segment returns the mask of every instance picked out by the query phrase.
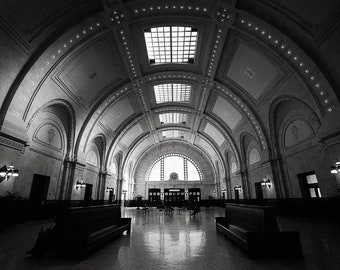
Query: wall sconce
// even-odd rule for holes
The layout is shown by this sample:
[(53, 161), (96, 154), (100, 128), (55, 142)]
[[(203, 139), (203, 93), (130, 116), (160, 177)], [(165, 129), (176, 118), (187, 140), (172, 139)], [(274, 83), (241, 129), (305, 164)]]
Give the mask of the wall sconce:
[(242, 191), (242, 189), (241, 185), (236, 185), (234, 188), (234, 190), (236, 190), (240, 192)]
[(107, 187), (106, 190), (106, 192), (108, 192), (112, 191), (113, 193), (114, 189), (115, 188), (109, 187)]
[(262, 186), (268, 186), (266, 187), (271, 188), (271, 183), (270, 179), (266, 178), (268, 179), (264, 178), (261, 183)]
[(340, 173), (340, 162), (337, 160), (334, 166), (331, 166), (330, 170), (331, 168), (331, 173), (334, 174)]
[(226, 192), (226, 189), (224, 187), (221, 191), (222, 193)]
[(19, 173), (18, 169), (15, 169), (12, 162), (11, 165), (5, 165), (1, 168), (0, 169), (0, 183), (6, 179), (7, 181), (9, 178), (10, 177), (15, 177), (19, 176)]
[(83, 181), (82, 179), (81, 181), (77, 181), (76, 184), (76, 189), (82, 188), (87, 186), (86, 185)]

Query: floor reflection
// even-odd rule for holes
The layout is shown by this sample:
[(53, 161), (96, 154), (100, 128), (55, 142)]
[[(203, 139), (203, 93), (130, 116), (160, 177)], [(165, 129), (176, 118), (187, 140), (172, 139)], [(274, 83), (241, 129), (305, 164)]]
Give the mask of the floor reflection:
[(85, 270), (90, 269), (131, 270), (144, 270), (193, 269), (197, 270), (238, 269), (260, 270), (301, 269), (338, 269), (340, 255), (340, 238), (339, 225), (325, 221), (317, 221), (292, 218), (279, 218), (279, 225), (282, 230), (300, 230), (304, 256), (302, 260), (271, 259), (267, 260), (250, 260), (242, 251), (216, 231), (215, 224), (215, 216), (224, 216), (224, 210), (220, 208), (203, 209), (195, 218), (188, 212), (183, 212), (176, 209), (172, 214), (165, 213), (155, 209), (151, 209), (146, 213), (135, 208), (124, 208), (122, 212), (125, 217), (132, 217), (132, 229), (130, 235), (124, 235), (110, 243), (93, 254), (87, 259), (83, 261), (49, 257), (39, 261), (33, 260), (25, 252), (32, 247), (41, 226), (50, 226), (53, 221), (33, 224), (26, 224), (21, 227), (9, 229), (0, 233), (0, 261), (1, 269), (73, 269)]

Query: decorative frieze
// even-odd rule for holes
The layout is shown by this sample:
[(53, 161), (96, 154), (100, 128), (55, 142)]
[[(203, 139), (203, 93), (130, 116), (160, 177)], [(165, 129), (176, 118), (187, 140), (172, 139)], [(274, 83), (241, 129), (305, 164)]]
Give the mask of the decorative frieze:
[(23, 143), (18, 142), (14, 140), (1, 136), (0, 137), (0, 145), (2, 145), (19, 151), (24, 152), (25, 150), (25, 144)]

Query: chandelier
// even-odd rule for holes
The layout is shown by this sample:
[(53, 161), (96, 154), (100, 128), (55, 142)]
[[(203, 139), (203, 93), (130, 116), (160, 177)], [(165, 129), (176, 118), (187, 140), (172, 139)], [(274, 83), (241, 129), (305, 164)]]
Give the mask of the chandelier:
[(11, 165), (4, 165), (4, 166), (0, 168), (0, 183), (4, 180), (6, 179), (7, 181), (9, 178), (10, 177), (15, 177), (19, 176), (19, 173), (18, 169), (15, 169), (12, 162)]
[(340, 162), (337, 160), (334, 166), (331, 166), (330, 170), (331, 168), (331, 173), (334, 174), (340, 173)]

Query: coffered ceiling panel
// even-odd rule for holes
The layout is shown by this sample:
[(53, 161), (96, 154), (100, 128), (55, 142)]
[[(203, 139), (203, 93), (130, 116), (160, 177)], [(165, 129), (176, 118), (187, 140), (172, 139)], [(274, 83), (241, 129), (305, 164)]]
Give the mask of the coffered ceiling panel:
[(280, 78), (283, 74), (283, 73), (278, 66), (271, 62), (269, 58), (256, 49), (253, 48), (242, 42), (239, 42), (237, 45), (229, 67), (227, 71), (226, 76), (235, 82), (247, 91), (247, 92), (252, 98), (256, 100)]
[(134, 113), (134, 111), (128, 98), (123, 98), (125, 99), (120, 100), (116, 103), (112, 105), (112, 106), (103, 116), (100, 121), (104, 126), (113, 132), (121, 123)]
[(200, 148), (204, 150), (211, 158), (215, 157), (215, 152), (212, 146), (204, 139), (198, 136), (197, 136), (194, 143), (196, 145)]
[(105, 89), (107, 87), (114, 84), (118, 81), (122, 79), (122, 73), (118, 59), (118, 57), (113, 48), (109, 37), (107, 37), (94, 42), (89, 46), (82, 50), (78, 56), (65, 65), (66, 67), (58, 74), (56, 79), (71, 96), (88, 109), (96, 99)]
[(153, 140), (152, 136), (147, 136), (142, 140), (138, 142), (138, 144), (131, 154), (130, 159), (136, 161), (141, 154), (147, 149), (154, 144), (154, 140)]
[(132, 144), (137, 137), (144, 133), (143, 129), (141, 124), (137, 124), (127, 131), (127, 132), (122, 138), (120, 142), (125, 146), (128, 147)]
[(222, 119), (225, 123), (231, 130), (235, 129), (242, 119), (242, 117), (238, 110), (225, 99), (220, 96), (219, 95), (213, 107), (212, 112)]
[(225, 139), (221, 132), (215, 127), (209, 123), (207, 123), (204, 129), (204, 133), (205, 133), (209, 136), (220, 146), (224, 143)]

